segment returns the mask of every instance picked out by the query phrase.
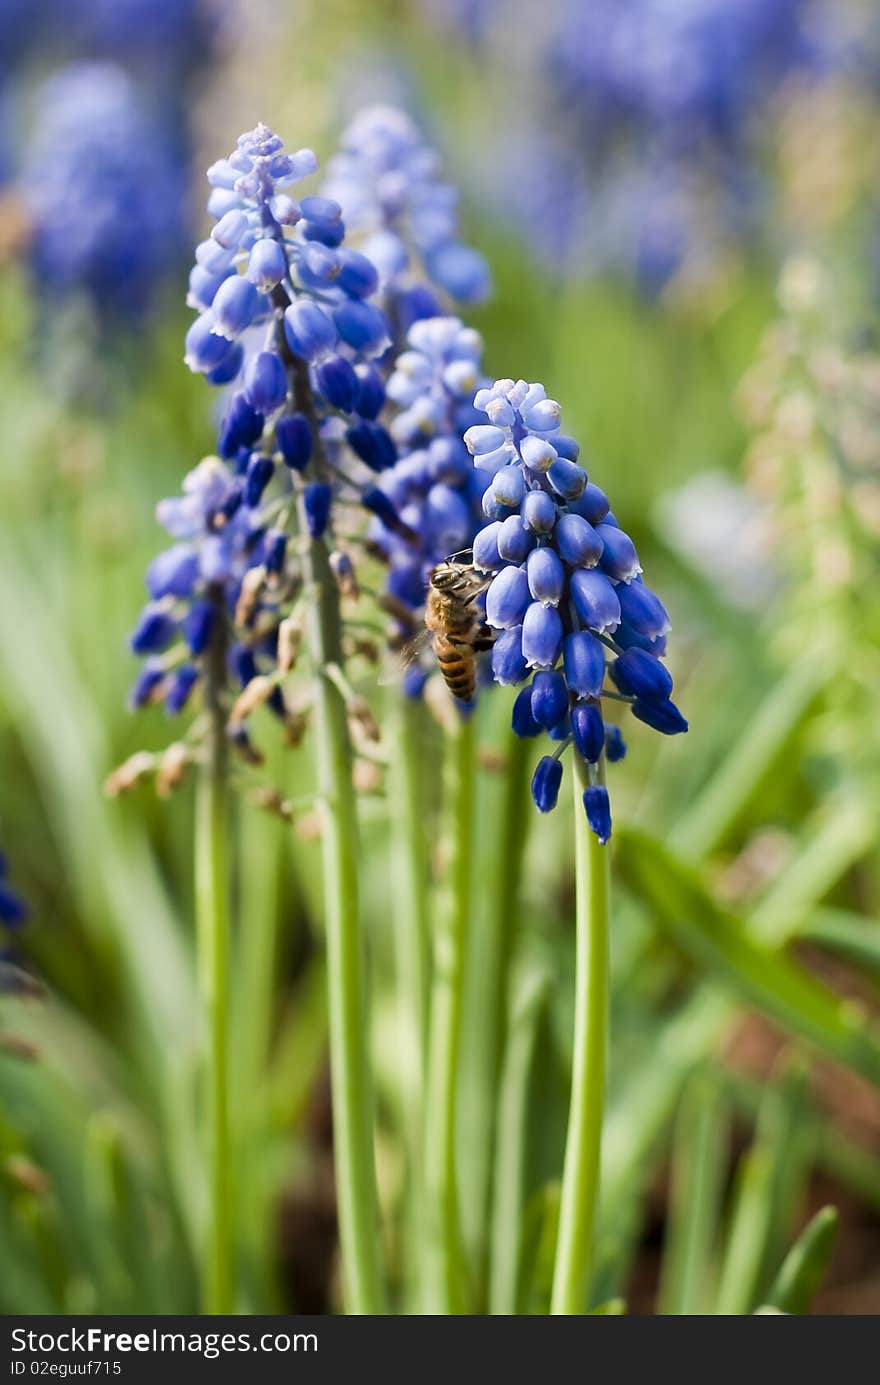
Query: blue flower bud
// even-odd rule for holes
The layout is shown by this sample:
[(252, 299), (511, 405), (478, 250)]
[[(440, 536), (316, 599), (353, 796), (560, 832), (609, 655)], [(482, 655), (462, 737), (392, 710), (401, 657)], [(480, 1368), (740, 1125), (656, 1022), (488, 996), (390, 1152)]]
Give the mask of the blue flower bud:
[(599, 525), (609, 514), (609, 503), (606, 495), (598, 486), (588, 481), (580, 496), (575, 500), (569, 502), (569, 508), (585, 519), (592, 525)]
[(505, 435), (502, 429), (491, 425), (474, 425), (467, 430), (464, 435), (464, 442), (472, 456), (477, 457), (492, 453), (505, 443)]
[(182, 632), (192, 654), (197, 657), (206, 649), (214, 624), (215, 610), (212, 602), (205, 600), (199, 600), (194, 602), (181, 623)]
[(407, 539), (412, 538), (412, 531), (402, 519), (390, 497), (381, 489), (374, 487), (362, 493), (361, 502), (364, 507), (376, 515), (387, 528)]
[(179, 714), (184, 708), (197, 681), (199, 676), (197, 668), (190, 664), (184, 664), (179, 667), (171, 678), (165, 700), (165, 706), (169, 715)]
[(523, 653), (529, 667), (552, 668), (559, 656), (563, 633), (562, 621), (557, 608), (535, 601), (530, 605), (523, 618), (523, 634), (522, 641)]
[(503, 520), (498, 539), (498, 550), (501, 557), (507, 562), (520, 563), (524, 561), (535, 544), (535, 536), (524, 528), (521, 518), (517, 513)]
[(338, 279), (339, 286), (350, 296), (356, 298), (369, 298), (378, 289), (378, 276), (375, 266), (367, 257), (359, 252), (345, 248), (341, 253), (342, 266)]
[(488, 267), (483, 256), (471, 248), (450, 240), (427, 254), (425, 267), (429, 277), (449, 294), (454, 299), (462, 303), (473, 304), (481, 302), (487, 297), (490, 289), (490, 279)]
[(383, 407), (385, 400), (385, 390), (381, 375), (373, 364), (357, 366), (359, 385), (358, 395), (356, 403), (356, 412), (363, 418), (369, 420), (375, 420)]
[(310, 195), (301, 199), (300, 206), (303, 216), (315, 225), (334, 225), (340, 222), (342, 217), (342, 208), (336, 200), (318, 195)]
[(411, 665), (404, 670), (402, 685), (404, 695), (411, 699), (418, 699), (422, 694), (428, 675), (426, 670), (416, 663)]
[(226, 344), (229, 348), (220, 364), (212, 370), (208, 372), (206, 377), (211, 386), (220, 386), (231, 383), (239, 375), (244, 359), (244, 352), (240, 343)]
[(526, 489), (522, 469), (517, 466), (505, 466), (496, 473), (491, 483), (491, 490), (496, 500), (503, 505), (510, 509), (518, 508), (524, 498)]
[(598, 785), (589, 787), (583, 793), (584, 808), (590, 828), (598, 838), (600, 844), (604, 845), (610, 839), (612, 827), (609, 798), (605, 787)]
[(247, 645), (236, 644), (230, 649), (229, 660), (232, 672), (243, 688), (257, 675), (257, 666), (253, 650)]
[(387, 319), (382, 311), (374, 305), (350, 299), (336, 308), (333, 315), (339, 335), (352, 348), (370, 354), (378, 354), (390, 344), (391, 337)]
[[(525, 527), (537, 534), (546, 536), (551, 533), (557, 521), (558, 509), (557, 504), (549, 494), (540, 490), (528, 491), (522, 504), (521, 515)], [(560, 547), (559, 552), (565, 557)]]
[(248, 218), (246, 213), (239, 208), (228, 210), (211, 230), (211, 239), (226, 250), (234, 250), (238, 248), (242, 238), (248, 228)]
[(221, 366), (232, 348), (230, 342), (212, 330), (214, 323), (213, 310), (200, 314), (186, 332), (184, 362), (193, 373), (207, 373)]
[(258, 307), (259, 296), (256, 288), (249, 280), (239, 275), (234, 275), (224, 280), (217, 291), (212, 306), (213, 319), (212, 328), (213, 333), (231, 341), (238, 337), (249, 325)]
[(247, 277), (262, 293), (268, 293), (283, 280), (287, 272), (287, 262), (284, 250), (280, 242), (268, 237), (256, 241), (250, 252), (247, 270)]
[(669, 700), (662, 702), (652, 702), (636, 699), (631, 708), (633, 715), (649, 726), (665, 735), (673, 735), (687, 732), (689, 725), (676, 706)]
[(236, 252), (220, 246), (213, 240), (209, 239), (198, 244), (195, 251), (195, 258), (198, 265), (213, 274), (224, 274), (232, 269)]
[(612, 679), (620, 691), (648, 702), (664, 702), (670, 697), (674, 682), (667, 669), (655, 656), (635, 646), (626, 651), (611, 664), (610, 671)]
[(558, 672), (536, 672), (533, 678), (531, 688), (531, 711), (536, 722), (543, 728), (549, 731), (562, 720), (568, 710), (568, 693), (563, 675)]
[(538, 401), (529, 408), (523, 410), (522, 417), (526, 427), (538, 433), (553, 432), (559, 429), (561, 421), (561, 408), (557, 401), (550, 399), (543, 399)]
[(320, 291), (336, 281), (342, 268), (342, 259), (338, 252), (324, 244), (311, 243), (305, 246), (299, 264), (300, 279), (307, 287)]
[(628, 585), (621, 585), (617, 590), (619, 601), (621, 617), (637, 634), (652, 638), (664, 635), (670, 630), (670, 622), (665, 609), (657, 596), (640, 582), (634, 581)]
[(493, 521), (502, 521), (509, 516), (508, 509), (495, 499), (490, 489), (488, 489), (482, 494), (481, 505), (482, 511), (486, 519)]
[(530, 591), (535, 599), (545, 605), (558, 606), (563, 593), (565, 582), (565, 570), (561, 561), (552, 548), (544, 546), (533, 549), (527, 560), (526, 568)]
[(595, 567), (602, 553), (602, 541), (597, 532), (582, 516), (572, 513), (564, 513), (559, 516), (556, 529), (555, 545), (562, 559), (573, 567)]
[(243, 393), (239, 392), (232, 396), (219, 430), (218, 447), (221, 456), (228, 459), (235, 457), (241, 448), (247, 448), (259, 440), (265, 423), (262, 414), (253, 408)]
[(579, 697), (598, 697), (604, 683), (605, 669), (605, 658), (603, 645), (588, 631), (578, 631), (566, 636), (564, 643), (564, 665), (566, 678), (569, 688)]
[(387, 430), (382, 425), (363, 420), (348, 428), (346, 435), (348, 443), (357, 456), (374, 471), (378, 472), (393, 466), (397, 459), (396, 445)]
[(220, 286), (233, 270), (217, 274), (213, 274), (199, 265), (195, 265), (192, 269), (189, 276), (187, 300), (188, 306), (204, 311), (210, 308)]
[(619, 727), (611, 725), (606, 727), (605, 736), (605, 749), (606, 757), (609, 763), (615, 763), (625, 758), (627, 748)]
[(554, 490), (562, 497), (567, 500), (574, 500), (582, 494), (586, 484), (586, 474), (578, 464), (559, 457), (550, 467), (547, 473), (548, 478)]
[(313, 540), (319, 540), (326, 531), (329, 521), (332, 496), (331, 486), (325, 483), (309, 483), (304, 487), (303, 496), (303, 502), (308, 530)]
[(164, 681), (166, 672), (160, 660), (148, 660), (141, 669), (129, 693), (127, 704), (130, 710), (135, 710), (143, 708), (153, 699), (153, 695)]
[(580, 453), (580, 446), (576, 440), (570, 436), (559, 434), (555, 434), (553, 440), (554, 447), (559, 456), (574, 462), (578, 461)]
[(296, 413), (287, 415), (278, 420), (275, 426), (275, 442), (285, 464), (296, 471), (303, 471), (312, 456), (312, 430), (309, 421), (303, 414)]
[(315, 377), (318, 389), (331, 406), (347, 413), (352, 413), (359, 389), (359, 382), (352, 363), (342, 356), (334, 355), (315, 368)]
[(556, 807), (563, 771), (561, 761), (553, 756), (544, 756), (537, 765), (531, 783), (531, 793), (536, 806), (540, 812), (547, 813)]
[(570, 588), (576, 611), (585, 625), (598, 633), (613, 631), (620, 621), (620, 606), (617, 591), (607, 576), (593, 569), (578, 568), (571, 575)]
[(282, 571), (287, 547), (287, 535), (278, 531), (272, 531), (266, 535), (264, 553), (264, 563), (268, 573), (276, 574)]
[(520, 453), (525, 464), (532, 470), (545, 473), (558, 458), (557, 449), (547, 441), (528, 434), (520, 443)]
[(599, 566), (610, 576), (621, 582), (628, 583), (642, 571), (634, 544), (627, 534), (618, 527), (606, 523), (597, 526), (596, 532), (604, 544)]
[[(532, 714), (531, 704), (532, 686), (527, 686), (518, 693), (513, 705), (511, 725), (515, 734), (522, 738), (532, 738), (541, 734), (543, 728), (539, 725)], [(523, 660), (523, 677), (527, 669)]]
[(287, 394), (287, 379), (283, 361), (274, 351), (264, 351), (259, 353), (251, 360), (246, 375), (244, 392), (249, 402), (257, 411), (265, 416), (273, 414), (285, 401)]
[(244, 503), (249, 508), (254, 508), (259, 505), (265, 491), (274, 474), (274, 464), (271, 458), (255, 453), (249, 460), (245, 476)]
[(197, 553), (187, 544), (177, 544), (157, 555), (148, 566), (146, 577), (146, 583), (149, 594), (155, 601), (167, 596), (182, 598), (190, 595), (199, 573), (199, 561)]
[(317, 360), (331, 351), (337, 341), (337, 331), (333, 322), (320, 306), (309, 299), (299, 298), (284, 311), (284, 327), (286, 339), (292, 353), (310, 361)]
[(503, 561), (498, 550), (498, 540), (502, 526), (498, 520), (486, 526), (474, 536), (473, 545), (473, 565), (482, 571), (494, 571), (502, 566)]
[(162, 607), (150, 603), (145, 607), (129, 640), (131, 650), (138, 655), (161, 652), (171, 643), (177, 632), (177, 627), (175, 622)]
[(605, 745), (605, 730), (602, 715), (595, 703), (579, 702), (571, 710), (571, 725), (575, 746), (579, 754), (590, 763), (597, 763)]
[(488, 625), (500, 629), (507, 629), (520, 624), (531, 601), (527, 577), (523, 569), (511, 566), (501, 569), (492, 580), (486, 595), (486, 617)]
[(522, 652), (522, 625), (516, 625), (502, 632), (495, 641), (492, 650), (492, 670), (495, 681), (503, 685), (515, 685), (521, 683), (527, 674), (526, 662)]

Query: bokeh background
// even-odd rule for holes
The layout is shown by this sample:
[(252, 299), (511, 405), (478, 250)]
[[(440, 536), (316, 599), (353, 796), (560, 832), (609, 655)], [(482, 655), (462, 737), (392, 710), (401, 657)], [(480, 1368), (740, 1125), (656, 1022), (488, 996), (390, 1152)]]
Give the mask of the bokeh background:
[[(116, 762), (174, 737), (161, 710), (130, 715), (128, 634), (142, 602), (144, 569), (159, 544), (154, 505), (213, 444), (212, 400), (182, 363), (187, 268), (205, 226), (203, 170), (260, 119), (326, 162), (348, 117), (370, 100), (400, 103), (420, 123), (459, 189), (465, 237), (488, 257), (495, 291), (469, 318), (484, 334), (489, 373), (544, 381), (673, 616), (670, 662), (692, 731), (658, 747), (636, 728), (613, 785), (616, 825), (612, 1067), (596, 1303), (623, 1293), (632, 1311), (752, 1312), (792, 1236), (824, 1202), (839, 1208), (841, 1231), (818, 1311), (880, 1313), (880, 1067), (870, 1031), (878, 1016), (880, 345), (878, 334), (880, 16), (867, 0), (546, 0), (412, 0), (408, 3), (283, 0), (10, 0), (0, 5), (0, 838), (10, 887), (27, 902), (0, 985), (0, 1302), (3, 1312), (192, 1312), (197, 1301), (194, 1255), (206, 1204), (193, 1097), (202, 1037), (192, 963), (191, 789), (159, 802), (149, 789), (111, 802), (102, 784)], [(316, 843), (306, 814), (291, 829), (243, 799), (238, 811), (236, 983), (233, 1047), (239, 1235), (247, 1311), (332, 1311), (339, 1301)], [(504, 867), (497, 840), (481, 840), (463, 1083), (462, 1214), (474, 1266), (493, 1248), (499, 1300), (533, 1312), (547, 1299), (544, 1239), (564, 1138), (573, 985), (572, 872), (566, 815), (539, 821), (524, 797), (510, 849), (525, 853), (525, 897), (511, 923), (514, 993), (501, 1116), (503, 1137), (520, 1155), (505, 1190), (526, 1211), (514, 1242), (484, 1214), (491, 1178), (480, 1136), (493, 1092), (481, 1061), (481, 978), (492, 961), (479, 921)], [(390, 975), (387, 799), (364, 795), (366, 916), (373, 954), (374, 1050), (380, 1101), (378, 1167), (392, 1260), (403, 1274), (396, 1227), (404, 1180), (398, 1133), (413, 1076), (397, 1048)], [(483, 832), (501, 793), (508, 699), (500, 690), (481, 705)], [(268, 770), (289, 788), (309, 780), (308, 747), (285, 751), (265, 727)], [(698, 1181), (703, 1210), (695, 1226), (689, 1191)], [(803, 991), (796, 963), (823, 989)]]

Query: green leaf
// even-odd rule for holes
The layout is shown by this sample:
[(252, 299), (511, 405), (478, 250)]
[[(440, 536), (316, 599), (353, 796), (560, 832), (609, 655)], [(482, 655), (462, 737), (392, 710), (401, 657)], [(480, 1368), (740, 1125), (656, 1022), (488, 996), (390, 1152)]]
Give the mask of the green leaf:
[(834, 1207), (826, 1206), (816, 1213), (786, 1256), (772, 1287), (766, 1297), (765, 1307), (787, 1314), (806, 1314), (826, 1272), (835, 1245), (839, 1222), (838, 1212)]
[(655, 923), (694, 963), (791, 1031), (809, 1041), (828, 1056), (847, 1065), (874, 1083), (880, 1083), (880, 1042), (863, 1011), (850, 1001), (843, 1000), (785, 955), (751, 939), (743, 922), (716, 904), (697, 875), (658, 842), (629, 828), (618, 830), (618, 864), (628, 885), (649, 907)]
[(725, 1104), (717, 1083), (708, 1072), (701, 1072), (686, 1086), (677, 1123), (672, 1163), (671, 1203), (668, 1217), (657, 1312), (666, 1315), (697, 1315), (706, 1311), (706, 1295), (711, 1279), (712, 1254), (718, 1228), (728, 1161), (729, 1122)]

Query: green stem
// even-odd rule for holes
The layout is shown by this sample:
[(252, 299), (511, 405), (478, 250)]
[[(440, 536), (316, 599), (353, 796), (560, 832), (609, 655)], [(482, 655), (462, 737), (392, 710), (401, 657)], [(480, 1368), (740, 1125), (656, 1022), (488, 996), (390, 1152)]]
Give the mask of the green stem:
[(429, 996), (429, 867), (424, 776), (421, 768), (425, 753), (425, 720), (423, 704), (398, 688), (393, 695), (389, 781), (391, 910), (398, 1032), (400, 1122), (407, 1166), (404, 1261), (406, 1266), (405, 1279), (415, 1305), (419, 1300), (419, 1259), (424, 1240), (424, 1172), (423, 1167), (424, 1115), (423, 1102), (427, 1064)]
[(576, 970), (575, 1023), (572, 1085), (563, 1174), (559, 1230), (551, 1306), (553, 1315), (585, 1313), (597, 1207), (605, 1078), (609, 997), (609, 868), (607, 851), (588, 827), (582, 803), (582, 784), (577, 773), (573, 774), (574, 788), (576, 884)]
[(205, 672), (205, 700), (209, 721), (205, 763), (198, 784), (195, 835), (195, 871), (197, 938), (201, 992), (208, 1028), (208, 1094), (209, 1223), (206, 1236), (202, 1286), (203, 1313), (229, 1315), (234, 1309), (233, 1264), (233, 1216), (228, 1109), (228, 1030), (230, 926), (229, 893), (229, 800), (225, 718), (222, 697), (225, 674), (226, 642), (222, 594), (212, 593), (215, 609), (215, 632), (208, 651)]
[(444, 805), (447, 852), (447, 885), (436, 926), (428, 1060), (424, 1165), (429, 1222), (427, 1229), (426, 1313), (455, 1314), (464, 1312), (467, 1299), (465, 1284), (466, 1270), (461, 1234), (456, 1176), (456, 1142), (457, 1086), (464, 989), (464, 969), (471, 899), (475, 788), (474, 717), (462, 717), (447, 741)]
[[(326, 670), (344, 663), (338, 593), (329, 565), (329, 555), (323, 541), (303, 542), (302, 559), (307, 605), (306, 637), (315, 674), (314, 726), (316, 742), (317, 784), (321, 812), (334, 1148), (339, 1227), (347, 1305), (351, 1314), (376, 1315), (385, 1311), (373, 1145), (373, 1109), (358, 879), (359, 828), (352, 778), (352, 756), (344, 699)], [(313, 424), (313, 473), (322, 480), (325, 473), (306, 363), (288, 356), (296, 406)], [(300, 534), (309, 534), (302, 490), (297, 501)]]

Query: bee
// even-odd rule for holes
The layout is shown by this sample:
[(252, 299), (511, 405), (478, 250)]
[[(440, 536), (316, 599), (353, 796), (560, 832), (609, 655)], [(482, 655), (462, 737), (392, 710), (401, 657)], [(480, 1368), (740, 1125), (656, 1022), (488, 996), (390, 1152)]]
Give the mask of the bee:
[(434, 568), (431, 572), (425, 612), (425, 624), (431, 637), (441, 673), (452, 696), (462, 702), (471, 702), (476, 686), (476, 653), (491, 649), (495, 636), (485, 622), (482, 612), (474, 605), (492, 580), (480, 574), (470, 564), (447, 560)]

